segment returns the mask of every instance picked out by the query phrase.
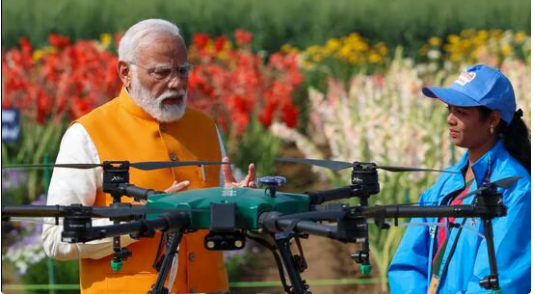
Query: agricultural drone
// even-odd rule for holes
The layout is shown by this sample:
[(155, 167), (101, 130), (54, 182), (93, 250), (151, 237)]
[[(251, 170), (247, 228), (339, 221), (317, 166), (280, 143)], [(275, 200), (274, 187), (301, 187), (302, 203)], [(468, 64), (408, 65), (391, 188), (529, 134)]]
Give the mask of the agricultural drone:
[[(114, 258), (111, 265), (115, 271), (119, 271), (123, 261), (132, 253), (120, 245), (119, 236), (128, 234), (134, 238), (154, 237), (156, 231), (161, 231), (168, 239), (164, 254), (155, 266), (159, 276), (148, 293), (169, 293), (164, 284), (167, 279), (173, 258), (183, 235), (201, 229), (207, 229), (209, 232), (203, 243), (208, 250), (235, 250), (244, 248), (246, 239), (251, 239), (268, 248), (274, 256), (285, 293), (310, 293), (309, 287), (300, 275), (307, 267), (299, 239), (311, 234), (361, 246), (351, 257), (360, 267), (361, 274), (369, 274), (371, 270), (368, 240), (368, 220), (373, 220), (380, 229), (389, 229), (386, 219), (394, 219), (396, 225), (399, 218), (422, 217), (434, 217), (481, 218), (484, 225), (484, 235), (487, 240), (491, 273), (479, 282), (484, 289), (499, 289), (499, 284), (493, 240), (491, 218), (505, 216), (506, 210), (502, 202), (502, 194), (497, 188), (507, 188), (520, 177), (512, 177), (485, 184), (468, 196), (475, 195), (473, 203), (469, 205), (437, 206), (383, 205), (368, 206), (369, 197), (380, 192), (377, 169), (395, 172), (452, 172), (441, 170), (403, 167), (381, 166), (374, 163), (329, 161), (308, 159), (286, 158), (278, 161), (316, 165), (337, 170), (352, 168), (351, 181), (348, 186), (322, 191), (301, 194), (281, 192), (277, 189), (285, 183), (285, 178), (277, 176), (267, 176), (256, 179), (259, 189), (219, 187), (191, 190), (175, 193), (166, 193), (129, 184), (129, 168), (148, 170), (183, 166), (229, 164), (225, 162), (198, 161), (194, 162), (145, 162), (111, 161), (100, 164), (66, 164), (17, 166), (17, 168), (42, 168), (46, 167), (87, 169), (99, 167), (103, 168), (103, 190), (114, 198), (113, 203), (108, 207), (73, 205), (68, 206), (34, 205), (2, 205), (2, 221), (14, 220), (18, 217), (53, 217), (59, 225), (59, 218), (63, 219), (62, 241), (72, 243), (85, 242), (114, 236)], [(360, 205), (352, 206), (340, 203), (323, 203), (354, 197), (360, 198)], [(106, 218), (114, 221), (112, 225), (93, 227), (92, 218)], [(146, 205), (136, 205), (119, 202), (122, 196), (132, 197), (136, 200), (146, 200)], [(293, 254), (290, 246), (294, 239), (300, 253)], [(160, 242), (160, 250), (164, 247), (163, 237)]]

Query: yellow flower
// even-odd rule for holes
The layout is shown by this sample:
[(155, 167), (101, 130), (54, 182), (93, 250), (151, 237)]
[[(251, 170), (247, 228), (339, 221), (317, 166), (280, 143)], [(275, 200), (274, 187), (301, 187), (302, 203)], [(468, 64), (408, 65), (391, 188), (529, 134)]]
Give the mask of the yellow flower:
[(317, 45), (313, 45), (313, 46), (308, 47), (306, 51), (309, 55), (312, 55), (320, 51), (321, 47)]
[(218, 59), (223, 60), (227, 59), (228, 57), (228, 53), (225, 51), (222, 51), (218, 52), (216, 56), (217, 56)]
[(432, 46), (436, 47), (441, 45), (442, 42), (440, 38), (436, 37), (431, 37), (429, 40), (429, 44)]
[(524, 31), (520, 31), (516, 33), (515, 32), (514, 38), (516, 42), (521, 42), (525, 40), (526, 38), (526, 33)]
[(477, 60), (478, 57), (480, 53), (480, 48), (477, 48), (470, 53), (470, 57)]
[(43, 57), (46, 53), (45, 51), (41, 49), (38, 49), (34, 51), (32, 55), (32, 59), (34, 62), (37, 61)]
[(349, 36), (344, 39), (344, 42), (357, 42), (361, 40), (362, 38), (359, 34), (355, 32), (356, 33), (351, 33)]
[(346, 58), (352, 55), (356, 55), (354, 54), (356, 53), (352, 52), (352, 48), (348, 46), (343, 46), (340, 50), (340, 52), (339, 50), (341, 56), (346, 57)]
[(491, 38), (492, 37), (500, 39), (499, 38), (501, 37), (502, 33), (502, 31), (497, 29), (494, 29), (490, 31)]
[(339, 39), (337, 39), (331, 38), (333, 39), (329, 39), (326, 44), (325, 47), (332, 52), (334, 52), (338, 50), (342, 45)]
[(292, 46), (288, 44), (284, 44), (281, 48), (281, 51), (285, 53), (291, 52), (293, 48)]
[(460, 61), (462, 56), (460, 56), (462, 55), (458, 53), (454, 53), (450, 56), (450, 60), (454, 62), (458, 62)]
[(372, 63), (379, 63), (382, 59), (382, 57), (378, 54), (374, 52), (372, 52), (369, 56), (369, 61)]
[(462, 31), (461, 32), (461, 36), (464, 38), (470, 38), (474, 36), (476, 31), (473, 29), (466, 29)]
[(470, 41), (466, 40), (462, 40), (460, 44), (460, 47), (461, 51), (467, 51), (470, 46)]
[(384, 42), (380, 42), (376, 44), (377, 49), (380, 55), (386, 55), (388, 53), (388, 49)]
[(484, 40), (485, 40), (489, 38), (489, 34), (488, 31), (484, 30), (479, 30), (477, 34), (477, 38)]
[(447, 38), (449, 43), (450, 43), (454, 44), (459, 42), (460, 41), (460, 37), (456, 35), (452, 34), (449, 34)]
[(358, 52), (359, 51), (363, 52), (368, 50), (369, 49), (369, 45), (367, 43), (360, 41), (355, 44), (355, 48)]
[(111, 43), (113, 39), (110, 33), (104, 33), (100, 35), (100, 43), (103, 45), (107, 47)]
[(507, 45), (505, 45), (501, 47), (501, 53), (504, 55), (508, 55), (512, 53), (512, 49), (511, 46)]
[(312, 60), (317, 63), (318, 62), (319, 62), (323, 59), (321, 55), (322, 54), (317, 53), (312, 55)]
[(44, 48), (44, 49), (47, 54), (51, 54), (56, 53), (58, 52), (57, 48), (53, 46), (47, 46), (45, 47)]

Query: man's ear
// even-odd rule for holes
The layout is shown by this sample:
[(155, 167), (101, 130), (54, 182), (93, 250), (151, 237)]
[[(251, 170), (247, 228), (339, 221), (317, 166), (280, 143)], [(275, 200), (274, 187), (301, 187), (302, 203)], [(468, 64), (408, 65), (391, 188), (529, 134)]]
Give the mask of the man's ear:
[(117, 68), (119, 76), (122, 82), (124, 87), (127, 89), (129, 89), (131, 85), (131, 81), (132, 79), (129, 64), (123, 61), (119, 61), (118, 64)]

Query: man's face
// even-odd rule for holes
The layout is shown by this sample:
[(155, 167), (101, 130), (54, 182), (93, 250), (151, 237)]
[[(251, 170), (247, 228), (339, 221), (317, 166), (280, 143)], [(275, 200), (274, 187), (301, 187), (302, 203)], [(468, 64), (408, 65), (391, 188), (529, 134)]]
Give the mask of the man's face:
[(154, 38), (139, 49), (137, 61), (130, 72), (132, 82), (129, 92), (132, 98), (148, 113), (156, 119), (160, 121), (169, 122), (177, 120), (181, 118), (185, 111), (187, 97), (186, 95), (188, 76), (189, 71), (187, 67), (187, 50), (183, 42), (178, 38), (169, 34), (162, 34)]

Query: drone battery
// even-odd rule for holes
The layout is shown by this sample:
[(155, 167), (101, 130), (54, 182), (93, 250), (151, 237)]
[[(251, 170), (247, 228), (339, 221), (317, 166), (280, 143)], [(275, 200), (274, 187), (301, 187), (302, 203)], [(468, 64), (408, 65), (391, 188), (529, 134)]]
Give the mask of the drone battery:
[(211, 217), (209, 230), (212, 232), (232, 232), (236, 231), (236, 203), (228, 204), (220, 204), (212, 203), (210, 208), (211, 212)]

